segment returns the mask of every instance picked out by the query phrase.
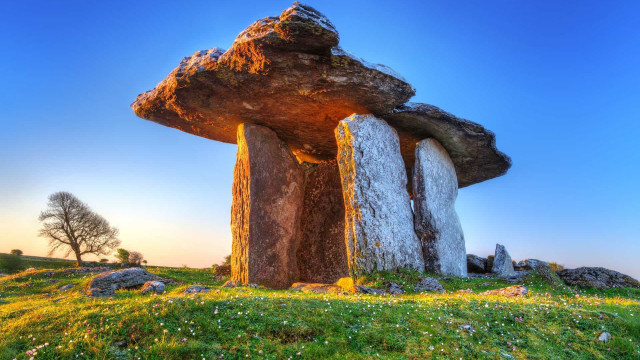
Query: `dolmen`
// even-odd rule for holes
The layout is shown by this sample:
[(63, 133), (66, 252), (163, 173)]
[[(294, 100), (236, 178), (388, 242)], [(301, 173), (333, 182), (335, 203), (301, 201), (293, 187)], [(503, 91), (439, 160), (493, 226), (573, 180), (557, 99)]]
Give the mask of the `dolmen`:
[(245, 284), (254, 283), (273, 288), (288, 288), (294, 283), (332, 283), (345, 276), (357, 277), (373, 271), (406, 268), (459, 276), (467, 274), (464, 235), (454, 207), (458, 189), (503, 175), (511, 165), (509, 157), (497, 150), (494, 134), (477, 123), (456, 117), (432, 105), (407, 102), (416, 91), (403, 77), (384, 65), (372, 64), (349, 53), (339, 46), (339, 36), (333, 24), (323, 15), (309, 6), (296, 3), (279, 15), (258, 20), (239, 34), (228, 50), (217, 48), (197, 52), (186, 58), (152, 90), (139, 95), (132, 105), (135, 114), (142, 118), (212, 140), (238, 144), (237, 159), (234, 171), (231, 225), (233, 238), (231, 268), (231, 278)]

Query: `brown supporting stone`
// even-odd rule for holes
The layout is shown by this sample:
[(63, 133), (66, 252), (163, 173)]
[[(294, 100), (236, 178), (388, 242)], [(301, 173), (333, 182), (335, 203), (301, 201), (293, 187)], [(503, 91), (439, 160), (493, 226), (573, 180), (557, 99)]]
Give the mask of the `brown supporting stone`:
[(301, 220), (301, 240), (297, 255), (299, 275), (299, 281), (318, 283), (334, 283), (340, 278), (348, 276), (348, 266), (344, 236), (344, 203), (340, 175), (337, 165), (328, 163), (314, 164), (305, 163), (305, 186), (304, 203)]
[(297, 268), (296, 253), (298, 246), (300, 218), (303, 200), (304, 173), (302, 169), (286, 144), (279, 139), (275, 132), (266, 127), (252, 124), (242, 124), (238, 126), (237, 136), (238, 152), (234, 171), (233, 200), (231, 215), (231, 228), (233, 237), (232, 254), (232, 279), (237, 280), (244, 284), (254, 283), (273, 288), (288, 288), (297, 278)]

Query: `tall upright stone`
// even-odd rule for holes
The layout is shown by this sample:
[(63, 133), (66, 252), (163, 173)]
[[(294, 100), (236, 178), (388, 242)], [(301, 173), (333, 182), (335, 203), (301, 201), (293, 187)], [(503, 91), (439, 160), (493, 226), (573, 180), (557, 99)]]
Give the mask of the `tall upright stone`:
[(344, 237), (344, 204), (340, 176), (337, 165), (328, 163), (314, 164), (305, 163), (305, 181), (304, 204), (301, 217), (301, 237), (297, 255), (299, 275), (298, 281), (321, 283), (334, 283), (340, 278), (348, 276), (348, 267)]
[(397, 132), (384, 121), (370, 115), (354, 115), (341, 121), (335, 131), (338, 148), (338, 165), (340, 170), (345, 208), (345, 237), (350, 274), (355, 277), (376, 270), (392, 270), (400, 268), (424, 269), (424, 263), (421, 247), (413, 228), (413, 217), (407, 187), (407, 178), (404, 164), (401, 156)]
[(241, 281), (243, 284), (254, 283), (273, 288), (286, 288), (297, 280), (297, 264), (296, 255), (299, 243), (299, 228), (303, 197), (303, 171), (287, 145), (280, 140), (274, 131), (262, 126), (251, 124), (240, 124), (238, 128), (237, 135), (238, 153), (234, 171), (233, 192), (233, 201), (231, 215), (231, 228), (233, 237), (232, 252), (232, 279)]
[(467, 273), (467, 262), (464, 236), (458, 216), (455, 209), (455, 203), (458, 192), (458, 185), (455, 167), (446, 150), (434, 139), (426, 139), (419, 142), (415, 150), (415, 163), (413, 172), (414, 220), (416, 233), (421, 243), (426, 269), (437, 273), (465, 277)]
[(493, 262), (491, 272), (499, 276), (503, 277), (507, 277), (514, 274), (515, 272), (510, 254), (509, 253), (504, 246), (500, 244), (496, 244), (495, 256)]

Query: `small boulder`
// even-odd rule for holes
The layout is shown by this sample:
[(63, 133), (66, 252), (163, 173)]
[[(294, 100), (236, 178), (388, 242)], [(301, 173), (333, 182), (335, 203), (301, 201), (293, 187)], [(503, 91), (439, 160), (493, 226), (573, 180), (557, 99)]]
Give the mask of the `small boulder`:
[(151, 292), (153, 293), (160, 294), (164, 293), (165, 289), (165, 285), (163, 282), (157, 281), (149, 281), (145, 283), (144, 284), (141, 290), (141, 293), (144, 294)]
[(355, 292), (358, 293), (368, 294), (375, 295), (386, 295), (385, 291), (386, 290), (373, 288), (361, 285), (355, 285), (354, 288)]
[(468, 273), (479, 273), (483, 274), (488, 272), (487, 269), (487, 259), (476, 255), (470, 254), (466, 254), (467, 264), (467, 269)]
[(550, 266), (545, 262), (541, 260), (533, 259), (527, 259), (517, 263), (517, 268), (522, 269), (519, 271), (526, 272), (533, 272), (540, 276), (544, 281), (552, 285), (562, 284), (562, 281), (557, 274), (551, 270)]
[(75, 286), (74, 284), (67, 284), (69, 285), (65, 285), (59, 288), (59, 291), (65, 291), (69, 290)]
[(614, 288), (640, 288), (640, 282), (637, 280), (629, 276), (616, 271), (598, 267), (582, 267), (575, 269), (566, 269), (557, 271), (556, 274), (568, 285), (573, 285), (585, 288), (605, 289)]
[(608, 342), (612, 337), (612, 335), (608, 332), (603, 332), (599, 335), (598, 340), (601, 342)]
[(117, 289), (129, 289), (141, 287), (147, 282), (161, 280), (161, 278), (156, 275), (152, 274), (145, 270), (140, 268), (128, 268), (120, 270), (105, 272), (94, 277), (89, 284), (87, 294), (93, 297), (99, 297), (114, 296)]
[(517, 297), (522, 296), (528, 293), (528, 289), (522, 285), (516, 285), (514, 286), (486, 291), (479, 295), (493, 295), (511, 297)]
[(392, 282), (390, 282), (387, 287), (388, 292), (391, 294), (397, 295), (405, 293), (401, 286), (396, 283)]
[(193, 286), (189, 286), (184, 292), (185, 295), (190, 294), (208, 293), (211, 289), (209, 287), (192, 285)]
[(333, 284), (311, 283), (306, 283), (298, 282), (300, 283), (295, 283), (290, 287), (294, 290), (305, 292), (314, 293), (341, 293), (345, 291), (340, 286)]
[(504, 246), (500, 244), (496, 244), (495, 256), (492, 267), (491, 272), (499, 276), (503, 277), (507, 277), (511, 275), (515, 272), (510, 255)]
[(414, 290), (417, 292), (428, 292), (433, 291), (443, 293), (444, 289), (442, 285), (435, 279), (430, 277), (426, 277), (428, 278), (424, 278), (415, 286)]
[(468, 324), (463, 324), (458, 327), (468, 332), (473, 333), (475, 331), (472, 325)]

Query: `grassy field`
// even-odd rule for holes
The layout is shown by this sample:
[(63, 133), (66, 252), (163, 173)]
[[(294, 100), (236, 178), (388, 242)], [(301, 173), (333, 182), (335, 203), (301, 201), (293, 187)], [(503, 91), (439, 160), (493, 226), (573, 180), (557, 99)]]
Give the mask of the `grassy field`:
[[(398, 296), (342, 295), (311, 294), (292, 291), (245, 288), (218, 288), (225, 281), (207, 270), (148, 267), (151, 272), (180, 281), (168, 287), (164, 295), (143, 295), (136, 291), (121, 291), (115, 298), (91, 299), (82, 293), (92, 275), (69, 274), (59, 270), (39, 270), (20, 273), (0, 279), (0, 359), (312, 359), (336, 358), (349, 359), (387, 358), (398, 359), (640, 359), (640, 290), (620, 289), (604, 291), (584, 291), (562, 286), (552, 287), (535, 278), (525, 280), (530, 294), (518, 299), (479, 295), (483, 291), (511, 285), (498, 280), (456, 279), (441, 281), (447, 291), (443, 294), (423, 294), (409, 293)], [(389, 280), (408, 284), (415, 283), (416, 273), (379, 273), (364, 280), (371, 285), (380, 285)], [(196, 296), (183, 296), (184, 289), (191, 284), (202, 284), (214, 288), (210, 293)], [(598, 342), (597, 336), (606, 330), (614, 337), (607, 343)], [(60, 291), (60, 286), (74, 284), (72, 290)], [(472, 325), (472, 331), (464, 330), (461, 325)], [(37, 269), (47, 269), (45, 261)]]

